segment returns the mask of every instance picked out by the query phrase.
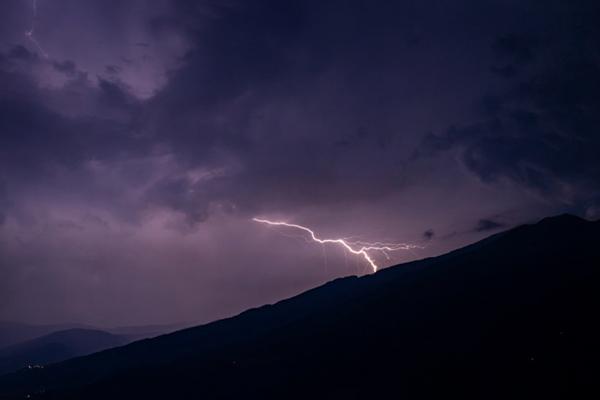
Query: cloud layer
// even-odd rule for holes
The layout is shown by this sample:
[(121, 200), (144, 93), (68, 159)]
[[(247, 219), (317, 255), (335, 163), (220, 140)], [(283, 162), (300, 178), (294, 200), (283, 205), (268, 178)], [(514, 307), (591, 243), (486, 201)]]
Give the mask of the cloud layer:
[[(367, 272), (364, 266), (334, 249), (315, 247), (296, 237), (251, 223), (256, 214), (311, 225), (324, 236), (359, 236), (365, 240), (401, 240), (426, 245), (420, 253), (396, 253), (390, 264), (445, 251), (485, 236), (491, 232), (552, 213), (568, 211), (597, 218), (600, 201), (599, 78), (598, 5), (591, 1), (538, 3), (524, 1), (367, 3), (362, 1), (299, 2), (259, 1), (182, 2), (38, 0), (35, 20), (31, 3), (13, 0), (4, 4), (0, 25), (0, 318), (44, 322), (73, 320), (102, 324), (206, 321), (287, 296), (339, 275)], [(47, 58), (24, 34), (32, 25)]]

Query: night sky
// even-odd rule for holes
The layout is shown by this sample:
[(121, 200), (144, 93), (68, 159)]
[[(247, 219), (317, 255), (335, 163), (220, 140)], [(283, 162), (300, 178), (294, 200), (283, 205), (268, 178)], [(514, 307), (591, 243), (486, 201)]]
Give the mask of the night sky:
[(597, 1), (474, 0), (470, 1), (320, 1), (238, 0), (208, 1), (4, 0), (0, 11), (0, 319), (36, 323), (79, 322), (104, 326), (181, 322), (204, 322), (282, 299), (340, 276), (370, 272), (364, 261), (337, 248), (308, 242), (301, 232), (262, 225), (251, 220), (255, 216), (310, 226), (323, 237), (352, 237), (358, 240), (408, 242), (423, 248), (375, 256), (385, 266), (442, 253), (511, 227), (565, 211), (591, 219), (600, 218), (600, 6)]

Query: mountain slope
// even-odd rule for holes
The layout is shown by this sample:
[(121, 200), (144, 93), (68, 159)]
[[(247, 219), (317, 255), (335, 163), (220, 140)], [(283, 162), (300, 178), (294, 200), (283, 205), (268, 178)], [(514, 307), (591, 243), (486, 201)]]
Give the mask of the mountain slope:
[(109, 348), (120, 346), (132, 341), (129, 337), (121, 335), (114, 335), (100, 330), (84, 329), (69, 329), (56, 332), (28, 341), (5, 348), (0, 350), (0, 373), (11, 372), (32, 365), (40, 365), (62, 361), (66, 359), (89, 354)]
[(43, 370), (27, 371), (0, 378), (0, 393), (6, 397), (30, 394), (44, 398), (170, 398), (181, 396), (208, 398), (363, 398), (386, 397), (423, 398), (458, 395), (480, 398), (575, 398), (597, 388), (593, 366), (599, 353), (595, 317), (600, 301), (600, 225), (567, 215), (512, 229), (446, 255), (392, 267), (369, 276), (342, 278), (272, 306), (251, 310), (231, 318), (57, 364)]

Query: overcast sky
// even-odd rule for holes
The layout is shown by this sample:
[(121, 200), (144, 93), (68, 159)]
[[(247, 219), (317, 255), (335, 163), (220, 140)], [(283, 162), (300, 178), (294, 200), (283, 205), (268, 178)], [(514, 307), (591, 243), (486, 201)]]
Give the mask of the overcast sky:
[(321, 1), (237, 0), (210, 1), (4, 0), (0, 11), (0, 319), (38, 323), (79, 322), (107, 326), (188, 321), (204, 322), (286, 297), (340, 276), (370, 272), (364, 260), (336, 248), (308, 242), (299, 231), (264, 226), (250, 220), (256, 216), (310, 226), (323, 237), (352, 237), (358, 240), (408, 242), (423, 248), (375, 256), (382, 267), (445, 252), (515, 225), (566, 211), (593, 219), (600, 217), (600, 7), (596, 1), (475, 0), (471, 1)]

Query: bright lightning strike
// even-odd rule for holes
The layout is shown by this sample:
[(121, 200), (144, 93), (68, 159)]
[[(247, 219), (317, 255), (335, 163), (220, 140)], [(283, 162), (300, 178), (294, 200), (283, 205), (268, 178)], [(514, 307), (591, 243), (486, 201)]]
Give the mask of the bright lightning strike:
[(368, 253), (373, 251), (382, 253), (385, 257), (389, 259), (388, 252), (403, 250), (410, 250), (416, 248), (420, 248), (419, 246), (403, 243), (372, 242), (356, 241), (352, 241), (343, 238), (331, 239), (322, 239), (316, 236), (315, 232), (309, 228), (300, 225), (277, 221), (272, 221), (253, 217), (252, 221), (274, 226), (283, 226), (301, 230), (307, 232), (312, 240), (321, 244), (336, 244), (341, 246), (351, 253), (362, 257), (371, 267), (374, 273), (379, 268), (373, 257)]
[(48, 55), (39, 42), (35, 37), (35, 26), (37, 18), (37, 0), (32, 0), (32, 20), (30, 29), (25, 32), (25, 35), (30, 42), (37, 48), (44, 58), (48, 58)]

